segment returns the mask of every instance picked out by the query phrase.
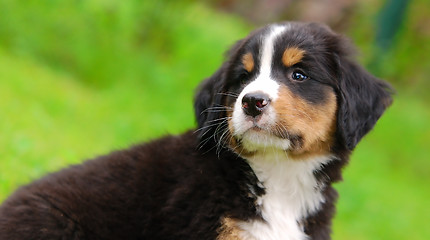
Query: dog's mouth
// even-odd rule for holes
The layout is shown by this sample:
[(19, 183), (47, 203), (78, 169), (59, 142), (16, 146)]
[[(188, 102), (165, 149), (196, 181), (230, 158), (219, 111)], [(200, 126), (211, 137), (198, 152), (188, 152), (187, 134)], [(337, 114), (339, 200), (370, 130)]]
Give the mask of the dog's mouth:
[(274, 124), (273, 126), (269, 126), (261, 124), (257, 121), (247, 121), (242, 124), (241, 132), (233, 131), (233, 136), (241, 147), (249, 152), (265, 151), (272, 148), (282, 150), (287, 150), (296, 142), (292, 140), (297, 139), (296, 136), (288, 132), (286, 128), (278, 124)]
[(250, 131), (263, 132), (267, 132), (267, 131), (264, 126), (259, 125), (255, 120), (253, 123), (253, 126), (251, 127), (247, 130), (244, 132)]
[(249, 132), (254, 132), (256, 133), (269, 135), (275, 137), (282, 139), (290, 139), (291, 134), (285, 129), (281, 127), (276, 128), (270, 128), (263, 126), (262, 126), (257, 123), (253, 123), (255, 124), (243, 133), (245, 134)]

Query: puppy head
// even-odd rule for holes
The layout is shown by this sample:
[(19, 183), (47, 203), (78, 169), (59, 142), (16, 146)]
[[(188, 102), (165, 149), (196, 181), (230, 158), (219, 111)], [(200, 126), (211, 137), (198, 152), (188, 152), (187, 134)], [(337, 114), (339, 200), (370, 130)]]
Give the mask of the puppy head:
[(335, 149), (350, 152), (365, 134), (370, 131), (384, 111), (391, 103), (391, 89), (388, 84), (372, 76), (350, 59), (348, 42), (325, 26), (312, 23), (291, 23), (286, 23), (270, 25), (251, 33), (248, 37), (237, 42), (229, 52), (228, 59), (214, 75), (203, 82), (196, 96), (195, 108), (202, 144), (227, 147), (244, 156), (266, 151), (278, 150), (285, 151), (290, 158), (304, 159), (312, 155), (331, 154)]

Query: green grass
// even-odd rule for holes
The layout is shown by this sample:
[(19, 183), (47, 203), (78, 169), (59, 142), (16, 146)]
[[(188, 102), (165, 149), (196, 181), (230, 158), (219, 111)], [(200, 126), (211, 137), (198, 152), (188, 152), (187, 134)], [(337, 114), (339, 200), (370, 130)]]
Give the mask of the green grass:
[(359, 145), (356, 149), (349, 165), (344, 172), (344, 182), (337, 184), (340, 194), (340, 200), (338, 206), (338, 215), (335, 221), (335, 239), (427, 239), (430, 235), (430, 230), (427, 226), (430, 213), (430, 208), (426, 207), (430, 194), (428, 183), (430, 182), (430, 174), (429, 149), (427, 145), (430, 140), (430, 128), (428, 124), (430, 117), (430, 111), (428, 107), (412, 96), (407, 94), (398, 94), (393, 105), (382, 118), (374, 129)]
[[(53, 171), (98, 155), (170, 133), (177, 134), (195, 126), (192, 105), (194, 90), (200, 81), (214, 72), (222, 61), (222, 53), (236, 40), (246, 35), (251, 28), (235, 17), (215, 12), (200, 4), (192, 4), (182, 1), (170, 3), (146, 1), (84, 1), (80, 2), (68, 1), (55, 5), (53, 0), (35, 4), (9, 0), (0, 0), (0, 46), (0, 203), (19, 186)], [(430, 229), (426, 227), (430, 214), (428, 206), (430, 174), (429, 150), (430, 134), (430, 109), (425, 101), (399, 84), (398, 91), (393, 105), (382, 118), (375, 128), (358, 146), (344, 172), (345, 182), (335, 184), (340, 193), (337, 215), (334, 222), (334, 239), (367, 240), (430, 239)], [(367, 35), (362, 35), (366, 26), (360, 26), (351, 34), (366, 53), (372, 50)], [(401, 66), (412, 42), (400, 46), (391, 59), (397, 66)], [(421, 59), (420, 64), (412, 76), (419, 78), (427, 73), (426, 59)], [(402, 43), (414, 40), (409, 30), (404, 30), (408, 38), (398, 41)], [(410, 21), (419, 19), (423, 14), (416, 14)], [(402, 71), (403, 79), (411, 68)], [(410, 53), (417, 55), (420, 50), (414, 49)], [(394, 70), (387, 76), (394, 77)], [(384, 66), (390, 66), (390, 62), (384, 62)], [(419, 37), (419, 43), (426, 39)]]

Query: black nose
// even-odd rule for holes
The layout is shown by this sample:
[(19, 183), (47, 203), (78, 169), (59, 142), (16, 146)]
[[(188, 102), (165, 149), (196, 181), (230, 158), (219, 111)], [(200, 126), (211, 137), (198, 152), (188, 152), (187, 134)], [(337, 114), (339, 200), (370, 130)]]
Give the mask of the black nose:
[(250, 116), (255, 117), (261, 114), (265, 108), (269, 105), (270, 101), (270, 99), (268, 95), (263, 93), (248, 93), (243, 97), (242, 102), (242, 108), (245, 113), (246, 114)]

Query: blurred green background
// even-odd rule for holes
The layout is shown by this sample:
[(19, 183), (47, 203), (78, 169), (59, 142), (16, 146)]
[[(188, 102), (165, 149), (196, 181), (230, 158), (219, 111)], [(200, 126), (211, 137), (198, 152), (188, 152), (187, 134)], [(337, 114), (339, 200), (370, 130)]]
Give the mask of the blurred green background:
[(323, 21), (351, 38), (359, 48), (358, 60), (374, 74), (392, 83), (397, 90), (394, 103), (370, 134), (360, 143), (344, 173), (345, 182), (335, 184), (340, 193), (337, 215), (334, 222), (334, 239), (362, 240), (367, 239), (430, 239), (430, 209), (428, 205), (430, 197), (430, 126), (429, 91), (430, 61), (430, 2), (426, 0), (377, 0), (373, 1), (341, 0), (314, 1), (304, 0), (239, 1), (235, 0), (180, 1), (48, 0), (31, 1), (15, 0), (0, 0), (0, 202), (19, 186), (48, 173), (92, 157), (170, 133), (180, 133), (195, 126), (192, 105), (193, 90), (201, 80), (214, 72), (223, 60), (223, 54), (229, 46), (255, 28), (273, 21), (287, 20)]

